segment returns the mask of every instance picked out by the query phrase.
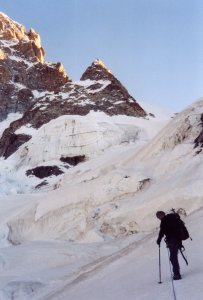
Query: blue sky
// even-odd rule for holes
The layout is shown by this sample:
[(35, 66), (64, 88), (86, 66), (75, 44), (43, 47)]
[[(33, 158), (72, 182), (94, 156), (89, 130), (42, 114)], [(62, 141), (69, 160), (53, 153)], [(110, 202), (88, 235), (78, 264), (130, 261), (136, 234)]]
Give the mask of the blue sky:
[(46, 52), (46, 60), (56, 62), (62, 62), (69, 76), (74, 80), (78, 80), (87, 67), (97, 58), (101, 59), (113, 73), (125, 86), (138, 102), (147, 102), (158, 105), (177, 111), (181, 110), (203, 95), (203, 0), (197, 0), (63, 0), (0, 0), (0, 10), (25, 26), (27, 30), (31, 27), (40, 33), (42, 44)]

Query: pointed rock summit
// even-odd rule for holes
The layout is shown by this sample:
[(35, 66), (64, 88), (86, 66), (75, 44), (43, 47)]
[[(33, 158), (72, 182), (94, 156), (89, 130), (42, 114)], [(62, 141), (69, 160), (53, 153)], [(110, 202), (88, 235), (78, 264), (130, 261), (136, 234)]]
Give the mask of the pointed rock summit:
[(100, 59), (96, 59), (87, 69), (81, 77), (81, 81), (86, 81), (88, 85), (87, 88), (92, 97), (99, 108), (106, 113), (110, 115), (119, 115), (117, 114), (126, 115), (140, 117), (146, 116), (146, 113), (136, 101), (128, 92), (127, 90), (105, 65)]
[(89, 80), (87, 79), (94, 80), (110, 80), (114, 78), (114, 77), (111, 72), (105, 65), (102, 61), (101, 59), (96, 59), (87, 69), (83, 74), (81, 78), (81, 80)]

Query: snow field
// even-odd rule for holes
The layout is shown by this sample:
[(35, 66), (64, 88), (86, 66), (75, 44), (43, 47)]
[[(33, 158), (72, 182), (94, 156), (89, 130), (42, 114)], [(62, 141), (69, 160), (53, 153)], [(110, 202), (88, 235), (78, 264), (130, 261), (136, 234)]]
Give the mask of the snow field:
[[(163, 270), (163, 285), (158, 285), (158, 250), (155, 242), (158, 223), (154, 213), (160, 209), (168, 211), (172, 208), (181, 209), (191, 216), (184, 218), (194, 239), (200, 239), (202, 224), (203, 189), (202, 184), (202, 154), (197, 155), (192, 143), (202, 129), (199, 125), (202, 101), (199, 101), (192, 109), (190, 108), (177, 116), (147, 145), (149, 138), (157, 125), (155, 120), (154, 126), (146, 120), (139, 119), (135, 126), (133, 118), (127, 119), (119, 116), (119, 119), (107, 118), (102, 115), (89, 116), (82, 124), (94, 123), (97, 127), (116, 128), (130, 133), (125, 144), (115, 133), (115, 143), (91, 159), (71, 169), (59, 180), (57, 189), (33, 194), (28, 194), (37, 179), (28, 177), (23, 183), (25, 177), (17, 178), (28, 167), (39, 162), (45, 163), (52, 162), (52, 158), (43, 153), (43, 146), (38, 153), (36, 147), (29, 145), (32, 155), (23, 151), (24, 145), (7, 160), (1, 160), (1, 180), (4, 191), (0, 200), (0, 211), (1, 221), (0, 234), (1, 238), (0, 263), (1, 268), (0, 299), (5, 300), (42, 299), (78, 299), (119, 299), (157, 299), (157, 292), (160, 299), (171, 299), (172, 295), (167, 251), (162, 250)], [(189, 286), (188, 267), (181, 265), (188, 292), (181, 287), (182, 281), (176, 283), (177, 297), (198, 299), (202, 292), (200, 271), (202, 264), (200, 256), (203, 244), (198, 245), (187, 241), (187, 249), (195, 254), (190, 260), (194, 289)], [(48, 124), (46, 130), (33, 132), (33, 139), (42, 137), (40, 144), (56, 129), (55, 142), (61, 140), (56, 132), (61, 132), (67, 119), (62, 117)], [(66, 138), (62, 138), (58, 153), (54, 147), (51, 151), (55, 155), (60, 155)], [(135, 130), (136, 139), (132, 141), (128, 138), (131, 134), (131, 128), (138, 128), (139, 136)], [(188, 117), (193, 111), (198, 112), (194, 119)], [(79, 130), (84, 129), (79, 118), (78, 120)], [(180, 133), (181, 138), (173, 137)], [(96, 117), (98, 122), (92, 120)], [(42, 162), (46, 158), (48, 162)]]

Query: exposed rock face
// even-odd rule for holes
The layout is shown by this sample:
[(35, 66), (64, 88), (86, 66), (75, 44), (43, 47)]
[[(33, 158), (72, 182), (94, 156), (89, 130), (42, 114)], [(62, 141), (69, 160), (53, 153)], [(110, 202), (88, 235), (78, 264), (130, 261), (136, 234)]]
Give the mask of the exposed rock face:
[(46, 177), (53, 176), (57, 176), (64, 173), (60, 170), (58, 166), (40, 166), (33, 169), (27, 170), (26, 174), (27, 176), (31, 176), (32, 175), (37, 177), (41, 179)]
[(6, 158), (17, 150), (18, 147), (32, 137), (28, 135), (16, 134), (16, 130), (28, 124), (35, 128), (39, 128), (50, 121), (63, 115), (87, 115), (91, 110), (96, 111), (102, 111), (109, 115), (126, 115), (138, 117), (145, 117), (146, 113), (133, 98), (123, 86), (100, 60), (96, 60), (85, 72), (82, 76), (80, 82), (72, 82), (66, 73), (61, 63), (56, 64), (44, 62), (44, 51), (41, 45), (40, 36), (32, 28), (27, 34), (23, 26), (13, 21), (4, 14), (0, 13), (0, 109), (0, 121), (5, 119), (9, 113), (21, 112), (24, 117), (13, 122), (7, 130), (5, 130), (0, 141), (0, 155)]
[(26, 142), (31, 139), (31, 136), (23, 134), (18, 134), (17, 136), (14, 132), (13, 134), (8, 134), (8, 135), (3, 148), (5, 149), (4, 156), (6, 158), (7, 158), (17, 150), (20, 146)]
[(24, 26), (21, 25), (7, 17), (5, 14), (1, 13), (0, 14), (0, 37), (3, 39), (7, 40), (14, 39), (21, 40), (25, 38), (25, 30)]
[(61, 157), (60, 159), (61, 161), (70, 165), (75, 166), (80, 163), (84, 161), (85, 161), (85, 155), (79, 155), (81, 156), (67, 157)]
[(92, 97), (97, 105), (99, 105), (100, 109), (110, 115), (124, 114), (124, 115), (144, 117), (146, 113), (140, 106), (132, 96), (130, 96), (128, 92), (124, 86), (114, 76), (111, 72), (104, 64), (101, 60), (97, 59), (90, 67), (89, 66), (81, 78), (81, 81), (91, 81), (87, 88)]
[(100, 59), (98, 59), (90, 65), (81, 77), (81, 80), (111, 80), (115, 80), (118, 82), (117, 78), (116, 80), (112, 73), (104, 64)]
[(21, 25), (13, 21), (4, 14), (0, 13), (0, 121), (5, 119), (9, 113), (21, 112), (22, 113), (26, 112), (34, 103), (38, 101), (38, 96), (35, 96), (36, 91), (55, 91), (58, 89), (70, 80), (65, 71), (60, 63), (54, 64), (44, 63), (44, 51), (41, 46), (40, 37), (32, 28), (28, 33), (25, 32), (25, 28)]
[(44, 59), (44, 55), (45, 53), (42, 47), (41, 46), (41, 42), (39, 34), (34, 31), (34, 29), (30, 29), (30, 30), (27, 34), (25, 31), (25, 27), (10, 19), (9, 17), (2, 13), (0, 13), (0, 38), (3, 40), (11, 41), (11, 40), (16, 42), (18, 44), (14, 45), (14, 49), (18, 50), (22, 54), (24, 54), (26, 58), (31, 59), (29, 58), (34, 58), (43, 63)]

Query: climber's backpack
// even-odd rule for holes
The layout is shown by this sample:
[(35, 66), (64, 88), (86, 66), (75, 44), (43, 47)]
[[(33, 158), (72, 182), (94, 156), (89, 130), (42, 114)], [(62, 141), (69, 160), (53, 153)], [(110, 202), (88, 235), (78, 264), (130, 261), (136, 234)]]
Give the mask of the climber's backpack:
[(175, 212), (174, 214), (175, 214), (177, 219), (177, 223), (179, 234), (181, 240), (188, 240), (186, 239), (190, 238), (189, 232), (188, 231), (186, 227), (184, 222), (181, 219), (178, 213)]

